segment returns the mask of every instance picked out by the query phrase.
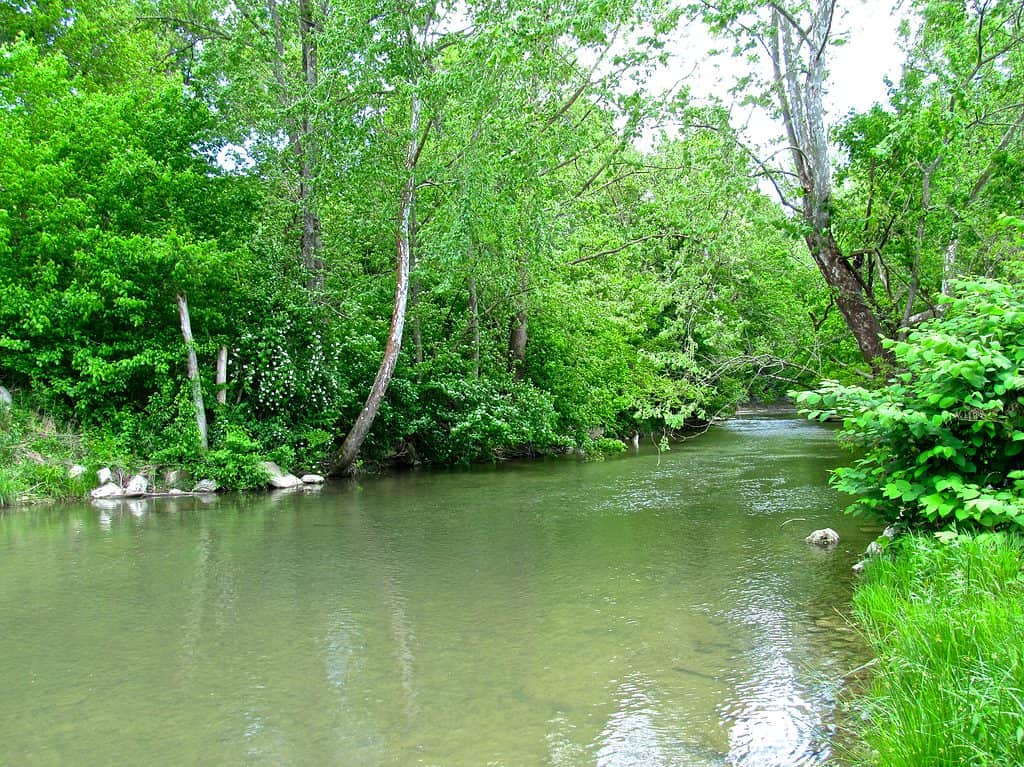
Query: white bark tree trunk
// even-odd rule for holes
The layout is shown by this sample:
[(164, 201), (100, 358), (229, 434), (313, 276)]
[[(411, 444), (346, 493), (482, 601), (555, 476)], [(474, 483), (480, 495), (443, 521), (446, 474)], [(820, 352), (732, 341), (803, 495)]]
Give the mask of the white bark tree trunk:
[(197, 360), (194, 345), (187, 300), (183, 294), (178, 294), (177, 298), (181, 328), (187, 353), (188, 376), (191, 382), (192, 393), (201, 448), (205, 452), (208, 448), (208, 433), (202, 389)]

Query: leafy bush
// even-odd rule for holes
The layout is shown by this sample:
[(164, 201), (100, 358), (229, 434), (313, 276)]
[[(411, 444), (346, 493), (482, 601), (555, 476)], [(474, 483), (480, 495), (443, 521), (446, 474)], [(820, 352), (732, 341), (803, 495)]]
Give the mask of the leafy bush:
[(214, 480), (221, 487), (235, 489), (248, 489), (264, 486), (268, 480), (268, 473), (259, 465), (265, 459), (261, 452), (261, 446), (242, 429), (237, 427), (229, 427), (220, 445), (204, 454), (193, 468), (193, 475)]
[(419, 415), (409, 424), (410, 434), (420, 456), (430, 462), (447, 463), (480, 461), (515, 455), (529, 455), (558, 443), (553, 427), (557, 418), (549, 395), (528, 383), (505, 378), (465, 378), (454, 375), (436, 376), (421, 386), (417, 393)]
[(1024, 525), (1024, 286), (986, 280), (960, 283), (946, 313), (911, 332), (905, 341), (887, 342), (899, 370), (884, 389), (872, 390), (827, 381), (819, 390), (796, 395), (809, 418), (844, 417), (842, 439), (864, 455), (851, 466), (835, 470), (833, 485), (858, 497), (849, 510), (869, 512), (888, 522), (901, 518), (913, 525), (945, 526), (953, 524), (991, 528), (1008, 525)]
[(83, 496), (88, 488), (86, 476), (72, 478), (67, 470), (72, 463), (89, 463), (80, 440), (76, 435), (58, 426), (51, 418), (41, 416), (16, 393), (14, 405), (10, 407), (0, 406), (0, 507), (43, 499)]

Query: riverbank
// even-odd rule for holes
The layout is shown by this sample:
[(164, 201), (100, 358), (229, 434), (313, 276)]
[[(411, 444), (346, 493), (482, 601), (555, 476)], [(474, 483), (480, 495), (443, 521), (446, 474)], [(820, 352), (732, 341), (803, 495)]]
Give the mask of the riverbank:
[[(146, 478), (145, 495), (187, 492), (224, 492), (297, 486), (303, 477), (319, 477), (327, 458), (329, 442), (325, 440), (319, 452), (309, 449), (301, 456), (285, 445), (269, 451), (239, 426), (224, 426), (213, 448), (184, 459), (179, 448), (171, 461), (150, 437), (142, 439), (119, 427), (81, 429), (61, 422), (33, 405), (29, 396), (16, 394), (10, 401), (0, 401), (0, 508), (88, 498), (91, 492), (102, 486), (119, 497), (135, 477)], [(595, 431), (576, 440), (566, 438), (545, 446), (527, 445), (515, 449), (499, 445), (492, 450), (492, 462), (561, 455), (593, 459), (627, 451), (627, 443)], [(421, 460), (412, 449), (400, 449), (358, 466), (356, 474), (379, 474), (421, 466)], [(154, 443), (149, 453), (139, 455), (136, 442)], [(636, 448), (639, 440), (635, 435), (628, 443)], [(303, 484), (312, 485), (324, 480), (316, 479)]]
[(1015, 534), (987, 534), (955, 536), (945, 543), (917, 534), (899, 540), (888, 555), (872, 559), (853, 597), (855, 615), (876, 659), (867, 688), (853, 704), (862, 725), (851, 764), (903, 767), (926, 765), (1024, 765), (1024, 727), (1020, 718), (1024, 707), (1024, 540)]
[(60, 425), (52, 418), (22, 405), (16, 400), (0, 404), (0, 508), (28, 503), (86, 497), (92, 477), (71, 471), (71, 466), (89, 464), (89, 452), (80, 433)]

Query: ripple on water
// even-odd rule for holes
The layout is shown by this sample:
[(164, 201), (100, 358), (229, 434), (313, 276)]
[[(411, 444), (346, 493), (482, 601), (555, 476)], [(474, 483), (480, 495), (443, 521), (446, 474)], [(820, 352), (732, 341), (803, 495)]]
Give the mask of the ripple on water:
[[(798, 421), (734, 421), (660, 455), (652, 452), (601, 462), (559, 462), (392, 477), (331, 485), (316, 496), (222, 496), (207, 508), (194, 498), (142, 506), (81, 507), (0, 515), (0, 645), (0, 740), (11, 764), (137, 763), (413, 765), (551, 765), (555, 767), (761, 767), (826, 764), (828, 732), (843, 673), (862, 662), (855, 641), (829, 606), (847, 600), (850, 560), (872, 535), (843, 522), (839, 498), (825, 485), (825, 469), (839, 458), (827, 429)], [(782, 525), (792, 517), (840, 530), (844, 543), (830, 553), (805, 546), (803, 525)]]

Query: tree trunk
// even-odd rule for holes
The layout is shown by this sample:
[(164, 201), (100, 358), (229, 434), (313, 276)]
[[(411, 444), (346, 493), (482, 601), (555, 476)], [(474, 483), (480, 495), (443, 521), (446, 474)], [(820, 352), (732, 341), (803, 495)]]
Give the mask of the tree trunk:
[(208, 432), (199, 370), (194, 345), (187, 302), (184, 294), (178, 294), (177, 298), (181, 328), (187, 352), (188, 376), (191, 382), (193, 399), (201, 449), (205, 452), (208, 448)]
[[(423, 361), (423, 347), (420, 318), (418, 310), (420, 291), (420, 279), (414, 276), (411, 280), (409, 304), (409, 309), (412, 316), (414, 357), (415, 364), (420, 365)], [(414, 199), (411, 213), (410, 236), (410, 271), (414, 272), (416, 268), (416, 260), (417, 246), (416, 241), (417, 231), (415, 199)]]
[(863, 358), (877, 371), (881, 363), (889, 358), (889, 354), (882, 344), (882, 328), (876, 315), (865, 299), (861, 282), (839, 249), (831, 232), (807, 235), (807, 244), (825, 280), (836, 292), (836, 304), (846, 323), (857, 342)]
[(328, 472), (333, 475), (350, 475), (357, 454), (376, 416), (393, 374), (400, 351), (409, 290), (411, 221), (415, 192), (415, 169), (420, 145), (419, 141), (421, 105), (418, 96), (414, 94), (411, 101), (410, 126), (410, 136), (406, 151), (405, 162), (407, 177), (401, 191), (396, 242), (397, 275), (393, 314), (384, 356), (368, 397), (362, 410), (340, 448), (331, 458)]
[(471, 328), (473, 348), (472, 357), (474, 365), (473, 372), (475, 378), (479, 378), (480, 370), (480, 339), (479, 318), (478, 297), (475, 276), (471, 274), (469, 278), (469, 307)]
[(300, 260), (308, 275), (306, 282), (308, 289), (323, 288), (323, 264), (321, 256), (320, 220), (314, 209), (313, 195), (316, 173), (316, 145), (313, 134), (309, 103), (318, 82), (318, 63), (311, 0), (299, 0), (299, 27), (304, 98), (301, 105), (301, 117), (295, 117), (292, 113), (298, 102), (285, 71), (286, 49), (283, 24), (277, 0), (266, 0), (276, 56), (270, 64), (279, 90), (279, 106), (284, 113), (289, 145), (298, 165), (299, 182), (297, 196), (299, 210), (295, 219), (300, 227)]
[(299, 25), (302, 59), (303, 78), (306, 91), (302, 114), (300, 141), (294, 145), (299, 158), (299, 202), (302, 216), (301, 259), (308, 274), (307, 285), (310, 289), (322, 289), (324, 282), (321, 252), (321, 237), (320, 220), (313, 207), (312, 192), (315, 180), (316, 145), (311, 124), (309, 101), (312, 97), (318, 82), (317, 50), (312, 15), (312, 5), (310, 0), (299, 0)]
[(227, 361), (227, 346), (221, 346), (219, 350), (218, 356), (216, 376), (217, 396), (218, 403), (223, 405), (226, 404)]
[(889, 357), (881, 342), (881, 324), (870, 303), (863, 283), (836, 243), (831, 226), (832, 187), (830, 162), (822, 99), (826, 69), (826, 55), (835, 7), (835, 0), (818, 0), (808, 29), (801, 28), (793, 16), (773, 4), (769, 39), (767, 43), (774, 74), (774, 92), (783, 122), (794, 170), (801, 188), (801, 212), (809, 233), (804, 237), (810, 252), (826, 282), (836, 293), (836, 303), (866, 362), (877, 372), (881, 362)]
[(510, 370), (518, 381), (525, 377), (526, 370), (526, 349), (528, 341), (527, 326), (528, 317), (526, 299), (528, 284), (528, 278), (527, 263), (525, 258), (518, 260), (518, 267), (520, 292), (515, 302), (516, 310), (513, 318), (509, 341), (509, 360)]

